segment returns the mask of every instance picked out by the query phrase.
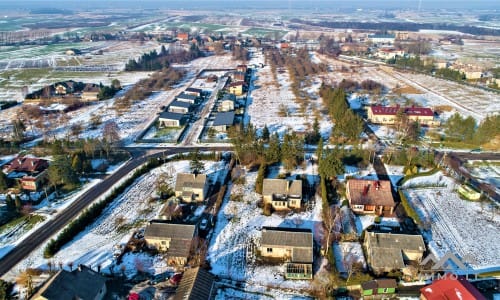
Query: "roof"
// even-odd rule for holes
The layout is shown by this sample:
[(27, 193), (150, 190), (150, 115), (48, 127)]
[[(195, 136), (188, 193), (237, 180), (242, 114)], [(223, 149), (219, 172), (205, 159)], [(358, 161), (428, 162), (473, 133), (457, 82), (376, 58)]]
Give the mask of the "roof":
[(262, 195), (275, 195), (273, 194), (285, 195), (302, 196), (302, 180), (295, 180), (289, 181), (285, 179), (264, 179), (263, 184)]
[(181, 239), (190, 240), (194, 237), (195, 225), (182, 224), (160, 223), (152, 223), (146, 227), (144, 235), (146, 239), (147, 238), (166, 239), (164, 238), (177, 239)]
[(313, 259), (313, 238), (311, 230), (288, 228), (265, 227), (262, 230), (261, 246), (264, 247), (269, 246), (288, 247), (292, 247), (292, 262), (297, 262), (312, 263)]
[[(398, 111), (402, 108), (401, 107), (397, 106), (370, 106), (369, 110), (370, 109), (373, 115), (397, 115)], [(420, 107), (406, 107), (408, 108), (403, 108), (405, 114), (412, 116), (434, 116), (433, 112), (430, 108)]]
[(397, 283), (395, 279), (376, 279), (378, 280), (373, 280), (365, 282), (362, 283), (361, 286), (363, 290), (370, 290), (380, 288), (395, 288), (397, 287)]
[(475, 299), (480, 300), (486, 299), (474, 286), (463, 277), (457, 277), (446, 274), (444, 278), (435, 280), (432, 284), (422, 288), (420, 291), (422, 295), (428, 300), (467, 300), (471, 300)]
[(105, 284), (106, 280), (103, 276), (87, 267), (81, 265), (80, 267), (70, 272), (65, 270), (61, 270), (55, 274), (52, 278), (48, 280), (40, 290), (33, 298), (41, 296), (47, 299), (54, 300), (60, 299), (63, 300), (71, 299), (94, 300), (99, 293), (101, 289)]
[(399, 249), (409, 251), (418, 251), (425, 252), (425, 245), (422, 236), (420, 235), (394, 234), (390, 233), (378, 233), (370, 232), (366, 234), (365, 239), (368, 239), (371, 246), (372, 247), (384, 248), (389, 249)]
[(196, 300), (210, 299), (212, 293), (214, 281), (214, 276), (207, 271), (198, 267), (197, 268), (189, 269), (185, 271), (177, 289), (176, 293), (173, 299), (176, 300), (187, 300), (191, 299)]
[(178, 173), (177, 176), (175, 187), (175, 191), (183, 191), (183, 189), (187, 187), (190, 188), (198, 188), (203, 189), (205, 186), (207, 179), (207, 175), (205, 174), (197, 174), (197, 175), (189, 173)]
[(160, 119), (177, 120), (179, 121), (183, 119), (184, 118), (184, 114), (179, 113), (167, 112), (169, 111), (160, 113), (159, 117)]
[(393, 34), (372, 34), (367, 36), (370, 38), (395, 38), (395, 35)]
[(91, 93), (99, 92), (100, 90), (99, 86), (94, 84), (86, 84), (86, 85), (83, 90), (84, 93), (93, 92)]
[(395, 206), (394, 200), (392, 194), (391, 185), (390, 181), (386, 180), (370, 180), (354, 179), (350, 179), (347, 183), (347, 190), (348, 192), (347, 197), (349, 198), (351, 205), (370, 205)]
[(185, 92), (199, 93), (200, 95), (203, 91), (201, 89), (189, 87), (190, 88), (186, 88)]
[(235, 116), (235, 112), (234, 111), (231, 111), (227, 112), (218, 112), (213, 122), (213, 126), (229, 125), (233, 125)]
[(176, 100), (174, 100), (170, 105), (170, 107), (174, 106), (175, 107), (190, 108), (191, 106), (191, 104), (190, 103)]
[(368, 255), (371, 259), (370, 265), (373, 269), (386, 268), (392, 269), (394, 270), (401, 269), (405, 268), (404, 258), (403, 257), (402, 250), (398, 248), (385, 248), (375, 247), (368, 250)]
[(183, 92), (183, 93), (180, 94), (175, 97), (178, 99), (195, 100), (196, 100), (197, 97), (193, 95), (189, 94), (187, 94)]
[(224, 97), (223, 95), (222, 100), (230, 100), (235, 101), (236, 99), (236, 95), (228, 93), (229, 94), (224, 94)]
[(39, 172), (45, 170), (48, 166), (48, 161), (44, 159), (32, 157), (21, 156), (17, 156), (7, 165), (6, 170), (7, 173), (14, 171), (17, 172), (30, 172), (28, 173)]
[(241, 81), (236, 81), (238, 82), (233, 82), (229, 84), (229, 87), (233, 87), (242, 86), (246, 85), (245, 82)]

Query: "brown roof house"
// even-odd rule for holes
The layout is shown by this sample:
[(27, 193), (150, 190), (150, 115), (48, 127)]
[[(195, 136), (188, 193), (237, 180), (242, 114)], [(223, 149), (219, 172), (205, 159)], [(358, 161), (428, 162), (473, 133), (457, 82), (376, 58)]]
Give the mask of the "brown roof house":
[(278, 259), (286, 262), (285, 267), (285, 279), (312, 279), (313, 249), (313, 236), (311, 230), (290, 228), (263, 227), (262, 231), (262, 235), (260, 243), (260, 253), (261, 257)]
[(161, 252), (165, 252), (167, 256), (167, 260), (170, 265), (177, 265), (182, 266), (186, 264), (190, 252), (193, 239), (196, 234), (196, 225), (180, 224), (175, 224), (154, 222), (145, 228), (144, 237), (148, 246)]
[(350, 179), (347, 183), (346, 193), (349, 204), (353, 212), (360, 214), (373, 213), (380, 215), (385, 214), (391, 215), (394, 211), (395, 203), (392, 196), (391, 185), (390, 181), (384, 180), (372, 180)]
[(207, 176), (208, 175), (204, 174), (178, 173), (175, 186), (175, 196), (181, 198), (185, 202), (190, 202), (195, 201), (200, 202), (204, 201), (207, 195), (208, 189)]
[(300, 208), (302, 199), (302, 180), (271, 179), (264, 179), (262, 192), (263, 198), (264, 203), (270, 203), (276, 210), (291, 208)]
[(9, 163), (4, 166), (3, 171), (7, 176), (8, 178), (18, 180), (21, 186), (24, 190), (33, 191), (37, 191), (44, 185), (47, 180), (47, 173), (46, 171), (49, 165), (48, 161), (44, 159), (32, 157), (18, 156)]
[(214, 276), (206, 270), (197, 267), (185, 271), (178, 287), (175, 295), (173, 299), (176, 300), (207, 300), (212, 299), (212, 296), (216, 290), (214, 286)]
[(426, 249), (423, 239), (421, 235), (412, 235), (400, 234), (382, 233), (366, 232), (365, 237), (364, 246), (366, 250), (366, 258), (369, 266), (376, 274), (398, 270), (404, 272), (407, 266), (407, 262), (412, 261), (420, 261)]
[(88, 83), (84, 88), (82, 92), (81, 99), (84, 101), (97, 101), (98, 99), (98, 95), (100, 91), (100, 89), (99, 85)]
[(48, 280), (41, 288), (31, 299), (34, 300), (66, 300), (70, 299), (89, 300), (98, 300), (103, 299), (107, 291), (106, 284), (106, 278), (87, 267), (80, 265), (78, 268), (70, 272), (65, 270), (61, 270)]

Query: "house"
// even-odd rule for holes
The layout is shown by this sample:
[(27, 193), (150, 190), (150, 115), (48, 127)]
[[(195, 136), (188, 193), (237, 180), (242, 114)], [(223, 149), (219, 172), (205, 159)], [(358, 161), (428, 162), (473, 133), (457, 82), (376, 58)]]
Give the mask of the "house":
[(368, 35), (368, 40), (372, 42), (374, 44), (393, 44), (395, 40), (395, 35), (393, 34), (370, 34), (372, 35)]
[(260, 255), (265, 258), (278, 259), (286, 262), (285, 267), (285, 279), (312, 279), (313, 247), (313, 236), (311, 230), (290, 228), (263, 227), (260, 245)]
[(189, 34), (187, 33), (178, 33), (177, 35), (177, 39), (180, 41), (187, 41), (189, 37)]
[(245, 79), (245, 73), (241, 72), (234, 72), (232, 78), (235, 82), (244, 81)]
[(431, 284), (420, 289), (421, 294), (420, 299), (425, 300), (486, 300), (486, 298), (464, 277), (447, 274), (441, 278), (436, 280)]
[(32, 191), (36, 191), (40, 189), (47, 181), (47, 173), (46, 171), (49, 165), (48, 160), (32, 157), (22, 156), (18, 156), (4, 166), (3, 171), (9, 179), (14, 179), (18, 181), (24, 190)]
[(196, 96), (194, 97), (201, 97), (203, 92), (201, 89), (189, 87), (184, 92), (184, 94)]
[(95, 84), (87, 84), (84, 88), (82, 92), (81, 99), (84, 101), (97, 101), (100, 90), (99, 86)]
[(192, 241), (195, 235), (197, 234), (195, 225), (152, 222), (151, 224), (146, 227), (144, 234), (144, 238), (148, 247), (166, 253), (168, 265), (177, 265), (181, 266), (186, 264), (190, 253)]
[(414, 121), (426, 126), (438, 126), (439, 122), (434, 120), (434, 115), (433, 111), (429, 108), (419, 107), (410, 107), (402, 108), (398, 106), (389, 107), (379, 106), (370, 106), (368, 109), (368, 118), (370, 122), (377, 124), (381, 124), (388, 125), (395, 124), (398, 120), (398, 113), (405, 114), (409, 120)]
[(220, 101), (220, 105), (218, 109), (220, 112), (224, 112), (231, 111), (235, 109), (235, 106), (236, 96), (232, 94), (225, 94), (221, 100)]
[(188, 94), (184, 92), (176, 96), (176, 100), (179, 101), (186, 102), (192, 104), (194, 104), (196, 101), (197, 97), (191, 94)]
[(291, 180), (291, 181), (284, 179), (264, 179), (263, 184), (262, 192), (263, 198), (264, 203), (270, 203), (274, 209), (300, 208), (301, 207), (302, 193), (302, 180)]
[(207, 175), (205, 174), (178, 173), (175, 186), (175, 196), (181, 198), (185, 202), (190, 202), (195, 201), (200, 202), (204, 201), (207, 195), (208, 190)]
[(375, 54), (376, 57), (386, 60), (393, 59), (397, 57), (402, 57), (406, 54), (405, 53), (403, 50), (399, 50), (394, 48), (381, 48), (380, 50), (379, 48)]
[(397, 283), (395, 279), (376, 279), (378, 280), (373, 280), (366, 282), (361, 283), (362, 297), (377, 296), (383, 296), (387, 295), (388, 297), (396, 293)]
[(55, 87), (55, 94), (60, 95), (66, 95), (67, 91), (66, 93), (66, 86), (65, 86), (62, 84), (57, 84)]
[(228, 92), (237, 96), (241, 96), (243, 93), (243, 88), (245, 83), (242, 81), (237, 81), (239, 82), (234, 82), (229, 85), (228, 88)]
[(31, 299), (34, 300), (65, 300), (70, 299), (93, 300), (99, 300), (105, 297), (107, 290), (105, 277), (87, 267), (80, 265), (78, 268), (72, 271), (60, 270), (45, 283), (40, 289)]
[(183, 126), (186, 122), (186, 118), (184, 114), (180, 113), (168, 112), (162, 112), (159, 116), (159, 126), (162, 127), (179, 127)]
[(225, 112), (221, 112), (217, 113), (213, 122), (212, 126), (216, 131), (221, 132), (226, 132), (228, 128), (234, 124), (235, 115), (235, 111), (229, 111)]
[(346, 193), (349, 205), (354, 212), (360, 214), (370, 214), (372, 213), (380, 215), (385, 214), (392, 215), (395, 207), (395, 203), (392, 195), (391, 182), (387, 180), (375, 180), (349, 179), (346, 188)]
[(174, 113), (186, 114), (187, 113), (191, 111), (191, 105), (190, 103), (181, 101), (175, 100), (168, 106), (168, 111)]
[(174, 296), (173, 300), (207, 300), (211, 299), (216, 289), (214, 286), (214, 282), (215, 278), (212, 274), (205, 270), (197, 267), (185, 271)]
[(238, 65), (236, 68), (236, 71), (239, 72), (246, 73), (248, 69), (247, 65), (241, 64), (242, 65)]
[(384, 233), (366, 232), (365, 235), (364, 245), (366, 252), (367, 263), (374, 273), (381, 274), (379, 273), (390, 272), (396, 270), (404, 271), (407, 266), (407, 261), (420, 261), (426, 249), (423, 239), (421, 235), (414, 235), (398, 234)]
[(457, 190), (460, 195), (470, 200), (479, 200), (481, 196), (481, 193), (477, 191), (473, 188), (469, 186), (464, 184), (459, 187), (458, 190)]

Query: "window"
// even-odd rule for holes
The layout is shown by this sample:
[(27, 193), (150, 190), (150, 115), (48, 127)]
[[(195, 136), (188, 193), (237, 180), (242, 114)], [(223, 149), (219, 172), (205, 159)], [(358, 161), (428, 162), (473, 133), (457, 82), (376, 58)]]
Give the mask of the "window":
[(162, 246), (163, 245), (166, 245), (166, 241), (161, 241)]
[(273, 251), (272, 250), (274, 249), (270, 248), (267, 248), (267, 253), (272, 253)]

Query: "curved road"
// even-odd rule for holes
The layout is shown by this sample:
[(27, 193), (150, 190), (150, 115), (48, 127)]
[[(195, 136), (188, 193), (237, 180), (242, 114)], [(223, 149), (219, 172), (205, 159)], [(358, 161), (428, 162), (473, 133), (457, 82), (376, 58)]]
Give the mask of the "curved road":
[[(48, 239), (54, 235), (59, 231), (91, 203), (109, 189), (122, 178), (132, 171), (152, 158), (158, 158), (177, 153), (193, 151), (197, 149), (201, 151), (230, 151), (230, 147), (178, 147), (160, 151), (155, 153), (141, 155), (130, 160), (115, 172), (77, 198), (76, 200), (63, 211), (31, 234), (15, 247), (0, 260), (0, 276), (4, 275), (33, 251), (42, 245)], [(143, 148), (144, 152), (150, 150), (150, 148)]]

